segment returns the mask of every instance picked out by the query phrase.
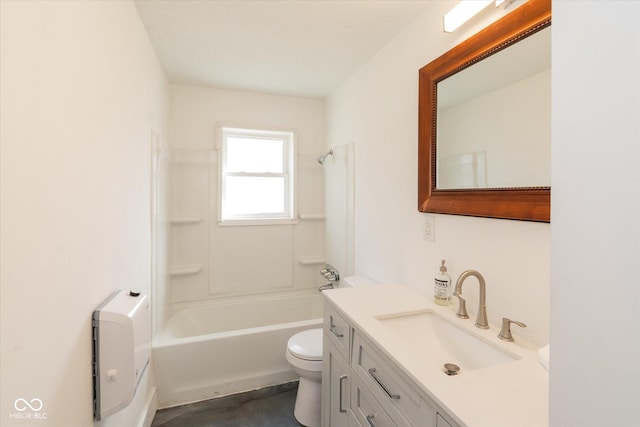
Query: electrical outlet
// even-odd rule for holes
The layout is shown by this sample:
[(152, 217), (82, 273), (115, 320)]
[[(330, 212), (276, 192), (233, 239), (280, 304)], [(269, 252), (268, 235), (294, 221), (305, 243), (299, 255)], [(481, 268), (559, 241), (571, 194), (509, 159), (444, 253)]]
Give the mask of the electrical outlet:
[(423, 235), (423, 240), (428, 241), (435, 241), (435, 217), (428, 215), (424, 217), (423, 230), (422, 237)]

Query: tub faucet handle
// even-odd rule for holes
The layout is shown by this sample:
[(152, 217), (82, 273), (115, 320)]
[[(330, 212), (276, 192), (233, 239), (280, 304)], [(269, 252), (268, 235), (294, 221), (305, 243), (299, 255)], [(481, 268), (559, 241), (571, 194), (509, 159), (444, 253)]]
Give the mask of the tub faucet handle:
[(320, 273), (323, 277), (331, 282), (336, 283), (334, 282), (339, 282), (340, 279), (338, 270), (329, 264), (326, 264), (324, 269), (320, 270)]
[(323, 276), (328, 280), (333, 282), (338, 280), (336, 274), (332, 273), (328, 273)]

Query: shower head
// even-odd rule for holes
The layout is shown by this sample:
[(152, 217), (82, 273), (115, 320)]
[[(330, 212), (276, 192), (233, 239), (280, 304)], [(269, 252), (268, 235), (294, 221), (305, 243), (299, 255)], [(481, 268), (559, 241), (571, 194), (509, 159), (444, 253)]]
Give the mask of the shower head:
[(328, 152), (318, 157), (317, 160), (319, 164), (323, 165), (326, 159), (329, 155), (333, 155), (333, 149), (330, 149)]

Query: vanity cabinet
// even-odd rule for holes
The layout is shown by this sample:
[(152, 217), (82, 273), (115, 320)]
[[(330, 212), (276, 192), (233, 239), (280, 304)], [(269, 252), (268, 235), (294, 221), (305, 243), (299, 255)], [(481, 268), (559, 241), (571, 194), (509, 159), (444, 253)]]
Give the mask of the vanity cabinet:
[(323, 416), (322, 427), (460, 427), (451, 418), (437, 407), (401, 369), (358, 329), (358, 325), (351, 325), (340, 312), (329, 303), (325, 303), (322, 412)]
[(346, 427), (353, 424), (354, 414), (350, 407), (351, 384), (353, 375), (350, 363), (350, 356), (352, 329), (349, 323), (334, 309), (326, 304), (323, 329), (323, 361), (322, 384), (322, 426), (341, 427)]

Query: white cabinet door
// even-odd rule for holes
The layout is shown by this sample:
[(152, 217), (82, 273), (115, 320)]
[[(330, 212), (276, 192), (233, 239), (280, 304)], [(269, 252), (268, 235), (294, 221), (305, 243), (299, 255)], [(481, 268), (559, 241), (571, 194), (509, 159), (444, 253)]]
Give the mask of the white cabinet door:
[(324, 346), (323, 357), (323, 392), (322, 401), (323, 427), (348, 427), (349, 423), (350, 392), (351, 370), (347, 360), (344, 359), (341, 352), (335, 347), (325, 333), (323, 345)]

